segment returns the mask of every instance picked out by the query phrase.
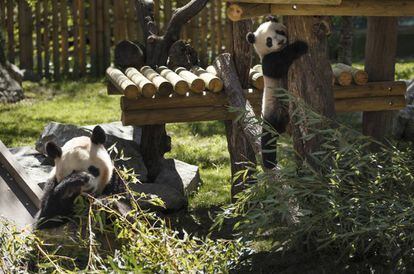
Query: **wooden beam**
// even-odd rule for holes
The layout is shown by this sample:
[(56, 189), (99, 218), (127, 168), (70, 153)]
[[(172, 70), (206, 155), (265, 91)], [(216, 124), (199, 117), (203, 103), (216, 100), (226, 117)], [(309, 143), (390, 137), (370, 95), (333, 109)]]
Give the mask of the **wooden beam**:
[[(131, 125), (138, 126), (171, 123), (222, 120), (236, 119), (239, 113), (229, 111), (228, 105), (217, 105), (215, 106), (204, 104), (202, 97), (205, 96), (199, 96), (201, 100), (193, 106), (190, 104), (183, 104), (189, 107), (178, 106), (166, 108), (157, 108), (133, 110), (135, 106), (128, 105), (132, 102), (124, 97), (122, 108), (128, 108), (122, 112), (122, 121), (123, 125)], [(335, 100), (335, 108), (336, 112), (362, 112), (398, 110), (406, 106), (405, 96), (399, 96), (391, 96), (341, 99)], [(251, 96), (253, 97), (249, 100), (256, 114), (260, 114), (261, 103), (261, 99), (256, 96)]]
[(358, 112), (362, 111), (366, 112), (379, 111), (383, 111), (398, 110), (404, 108), (406, 105), (406, 101), (404, 96), (387, 96), (383, 97), (358, 98), (356, 98), (335, 100), (335, 108), (336, 112)]
[(234, 3), (230, 5), (227, 10), (227, 14), (230, 20), (237, 21), (245, 19), (269, 14), (284, 15), (306, 15), (335, 16), (414, 16), (414, 0), (344, 0), (340, 5), (320, 5), (292, 4), (267, 4), (245, 3)]
[(337, 5), (341, 4), (342, 0), (238, 0), (235, 2), (248, 3), (253, 3), (260, 4), (258, 3), (277, 4), (287, 4), (294, 5), (292, 4), (299, 5), (297, 4), (304, 5)]
[(29, 198), (37, 208), (40, 208), (40, 203), (43, 192), (41, 188), (31, 180), (28, 175), (25, 171), (23, 167), (16, 161), (14, 157), (3, 143), (0, 140), (0, 162), (12, 176), (18, 184), (19, 188), (23, 190), (24, 192)]
[(395, 96), (404, 96), (406, 92), (407, 88), (405, 81), (397, 81), (395, 82), (389, 81), (387, 82), (370, 82), (363, 86), (359, 86), (353, 85), (344, 87), (334, 86), (334, 97), (337, 101), (339, 99), (354, 98), (376, 97)]

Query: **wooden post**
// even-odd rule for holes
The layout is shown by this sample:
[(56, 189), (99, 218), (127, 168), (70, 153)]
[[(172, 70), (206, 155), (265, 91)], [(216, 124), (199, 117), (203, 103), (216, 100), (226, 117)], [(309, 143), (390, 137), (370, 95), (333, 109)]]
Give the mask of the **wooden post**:
[(9, 63), (14, 63), (15, 59), (15, 51), (14, 30), (14, 10), (13, 12), (14, 6), (14, 0), (8, 0), (7, 3), (7, 26), (8, 42), (7, 40), (8, 45), (8, 49), (7, 54)]
[(79, 61), (79, 72), (80, 76), (85, 76), (86, 70), (86, 47), (85, 26), (85, 13), (84, 0), (77, 0), (79, 1), (78, 6), (78, 11), (79, 21), (78, 25), (79, 29), (79, 51), (78, 55)]
[[(231, 192), (233, 199), (235, 195), (243, 190), (246, 182), (241, 177), (237, 178), (236, 174), (240, 171), (244, 170), (248, 167), (249, 163), (256, 164), (256, 158), (253, 148), (238, 122), (234, 120), (225, 120), (226, 134), (231, 163), (232, 183)], [(230, 46), (229, 50), (232, 55), (234, 62), (236, 71), (242, 88), (247, 88), (249, 83), (249, 74), (251, 62), (252, 48), (245, 38), (248, 32), (252, 30), (252, 22), (250, 19), (232, 23), (230, 25), (229, 46)]]
[(74, 0), (72, 4), (72, 10), (73, 30), (74, 28), (73, 35), (73, 42), (74, 40), (73, 46), (74, 50), (73, 51), (73, 56), (72, 56), (74, 61), (73, 68), (73, 77), (78, 79), (79, 75), (79, 25), (79, 19), (78, 15), (79, 5), (79, 0)]
[[(365, 51), (365, 70), (368, 74), (370, 78), (370, 81), (378, 81), (393, 80), (395, 72), (395, 61), (397, 42), (397, 35), (398, 17), (369, 17), (368, 22), (367, 37)], [(395, 115), (395, 111), (385, 111), (381, 112), (363, 112), (363, 133), (382, 141), (391, 134), (392, 130), (393, 120)]]
[(104, 60), (104, 34), (103, 13), (103, 1), (96, 1), (96, 25), (97, 23), (96, 29), (97, 51), (97, 73), (98, 75), (102, 75), (106, 68), (103, 66), (105, 65)]
[[(294, 62), (289, 71), (288, 76), (288, 89), (295, 96), (304, 100), (312, 109), (329, 118), (335, 118), (335, 109), (332, 85), (332, 72), (327, 53), (327, 37), (326, 35), (329, 31), (324, 17), (299, 16), (287, 16), (287, 23), (290, 42), (301, 40), (309, 44), (309, 52)], [(292, 117), (292, 113), (297, 110), (295, 104), (290, 104), (290, 109), (293, 141), (294, 143), (294, 148), (301, 160), (305, 160), (312, 164), (312, 160), (309, 154), (319, 149), (322, 141), (317, 137), (305, 141), (302, 137), (308, 133), (310, 129), (306, 121), (302, 121), (299, 125), (297, 117)]]
[[(103, 8), (103, 13), (101, 13), (103, 17), (103, 56), (102, 54), (103, 60), (103, 72), (110, 65), (111, 55), (111, 41), (110, 20), (109, 11), (111, 8), (111, 1), (109, 0), (103, 0)], [(102, 0), (100, 1), (97, 2), (101, 2)]]
[(91, 0), (90, 2), (89, 15), (89, 27), (88, 34), (89, 32), (90, 45), (89, 49), (91, 66), (91, 74), (93, 77), (97, 77), (97, 43), (96, 36), (97, 38), (96, 31), (96, 10), (97, 6), (96, 4), (96, 0)]

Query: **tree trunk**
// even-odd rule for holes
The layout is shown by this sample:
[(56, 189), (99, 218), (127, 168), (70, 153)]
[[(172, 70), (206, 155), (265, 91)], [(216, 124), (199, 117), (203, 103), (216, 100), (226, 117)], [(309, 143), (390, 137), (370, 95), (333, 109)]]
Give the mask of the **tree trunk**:
[(343, 63), (348, 65), (352, 65), (352, 56), (353, 34), (353, 17), (349, 16), (342, 16), (341, 21), (341, 25), (340, 36), (338, 52), (338, 61), (339, 63)]
[[(368, 22), (367, 37), (365, 51), (365, 69), (368, 74), (371, 81), (390, 81), (394, 80), (395, 70), (395, 61), (397, 42), (397, 35), (398, 17), (369, 17)], [(371, 136), (380, 141), (384, 141), (386, 137), (390, 136), (392, 131), (394, 118), (396, 114), (396, 111), (379, 111), (375, 112), (363, 112), (363, 134)]]
[[(242, 176), (237, 177), (238, 172), (248, 169), (249, 163), (254, 165), (256, 164), (256, 160), (254, 151), (240, 124), (234, 120), (225, 121), (226, 134), (230, 156), (231, 166), (232, 182), (231, 193), (233, 198), (238, 193), (244, 189), (245, 182)], [(252, 20), (244, 20), (238, 22), (230, 23), (229, 52), (232, 54), (239, 81), (240, 81), (242, 88), (248, 88), (249, 74), (251, 63), (251, 47), (247, 42), (245, 37), (252, 28)]]
[[(327, 37), (326, 35), (329, 31), (329, 24), (324, 17), (298, 16), (288, 16), (287, 21), (290, 42), (301, 40), (309, 44), (309, 52), (294, 62), (289, 71), (288, 78), (288, 89), (295, 96), (303, 100), (315, 111), (327, 117), (331, 118), (335, 118), (335, 110), (333, 93), (332, 88), (332, 71), (328, 60), (327, 49)], [(305, 160), (312, 163), (309, 153), (319, 150), (322, 141), (316, 136), (308, 141), (302, 138), (309, 133), (309, 125), (306, 120), (298, 124), (298, 119), (291, 114), (297, 109), (294, 103), (289, 106), (290, 110), (294, 147), (302, 161)]]
[[(154, 3), (150, 0), (136, 0), (136, 9), (138, 21), (143, 35), (143, 41), (145, 45), (146, 55), (145, 64), (153, 67), (158, 66), (163, 66), (167, 64), (168, 54), (171, 47), (179, 38), (182, 26), (202, 9), (206, 4), (208, 0), (193, 0), (189, 2), (184, 6), (175, 10), (163, 35), (158, 35), (158, 28), (154, 18)], [(148, 171), (148, 178), (150, 182), (155, 180), (159, 173), (164, 161), (164, 154), (171, 150), (171, 144), (170, 137), (166, 135), (165, 125), (150, 125), (142, 127), (141, 140), (136, 140), (140, 145), (142, 155)], [(139, 136), (138, 129), (135, 128), (134, 136)]]

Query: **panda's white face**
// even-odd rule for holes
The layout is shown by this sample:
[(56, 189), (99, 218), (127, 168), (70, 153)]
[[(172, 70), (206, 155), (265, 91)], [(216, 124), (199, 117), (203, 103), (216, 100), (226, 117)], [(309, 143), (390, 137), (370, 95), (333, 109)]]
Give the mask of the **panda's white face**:
[(266, 55), (270, 53), (279, 51), (283, 49), (287, 44), (286, 26), (280, 23), (272, 21), (267, 21), (269, 22), (262, 23), (254, 33), (249, 33), (247, 36), (247, 41), (253, 45), (256, 52), (261, 59)]
[(46, 148), (48, 155), (54, 158), (55, 166), (51, 173), (51, 177), (59, 183), (67, 176), (75, 172), (88, 172), (93, 175), (91, 180), (83, 187), (82, 191), (90, 193), (101, 193), (105, 187), (110, 181), (114, 167), (108, 152), (103, 145), (104, 141), (95, 143), (93, 141), (93, 136), (90, 138), (85, 136), (73, 138), (67, 142), (61, 149), (55, 144), (48, 143)]

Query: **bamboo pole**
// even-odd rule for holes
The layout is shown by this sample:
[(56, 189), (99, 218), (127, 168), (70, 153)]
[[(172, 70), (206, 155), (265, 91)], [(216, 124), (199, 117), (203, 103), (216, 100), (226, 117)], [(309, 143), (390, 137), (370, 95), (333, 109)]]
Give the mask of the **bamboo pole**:
[(180, 67), (176, 69), (175, 68), (175, 72), (185, 80), (186, 80), (190, 87), (190, 90), (195, 93), (201, 93), (205, 88), (205, 84), (203, 80), (184, 68)]
[(106, 75), (110, 82), (127, 97), (133, 99), (137, 98), (140, 94), (138, 87), (123, 73), (119, 70), (115, 68), (111, 67), (108, 67), (106, 71)]
[(367, 84), (368, 80), (368, 74), (364, 71), (342, 63), (336, 63), (338, 64), (334, 64), (333, 67), (340, 71), (343, 71), (351, 74), (353, 82), (358, 85), (363, 85)]
[(197, 66), (193, 66), (195, 67), (192, 67), (191, 72), (195, 74), (197, 76), (204, 81), (205, 86), (209, 91), (216, 92), (220, 92), (223, 88), (223, 81), (220, 79), (214, 74), (210, 73), (207, 71)]
[(68, 38), (68, 8), (66, 4), (66, 2), (61, 0), (60, 10), (61, 16), (61, 57), (62, 71), (63, 75), (68, 75), (69, 71), (69, 62), (68, 57), (69, 53)]
[(60, 49), (59, 42), (59, 16), (60, 18), (59, 9), (59, 5), (65, 3), (59, 3), (61, 2), (57, 0), (53, 0), (52, 3), (52, 33), (53, 55), (53, 71), (54, 79), (56, 80), (60, 80), (60, 59), (59, 61), (60, 56), (59, 47)]
[(130, 68), (126, 69), (125, 73), (128, 78), (137, 86), (139, 91), (139, 95), (141, 95), (144, 97), (149, 98), (153, 97), (156, 93), (157, 89), (155, 85), (136, 69), (137, 68)]
[(189, 86), (187, 82), (181, 77), (173, 71), (164, 66), (161, 66), (157, 68), (158, 73), (170, 82), (173, 86), (175, 92), (180, 95), (185, 95), (189, 90)]
[(141, 73), (157, 87), (159, 97), (160, 96), (167, 96), (171, 94), (173, 90), (173, 87), (171, 83), (151, 68), (151, 67), (147, 66), (143, 66), (140, 70)]

